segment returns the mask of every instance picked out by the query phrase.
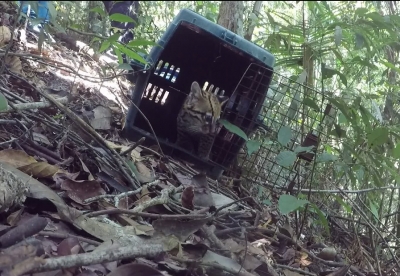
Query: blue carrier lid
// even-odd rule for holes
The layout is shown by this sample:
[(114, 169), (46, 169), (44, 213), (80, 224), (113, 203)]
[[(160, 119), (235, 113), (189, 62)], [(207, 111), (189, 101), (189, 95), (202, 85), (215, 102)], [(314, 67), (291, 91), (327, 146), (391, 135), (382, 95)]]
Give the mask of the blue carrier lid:
[(178, 25), (183, 21), (190, 23), (230, 44), (231, 45), (255, 58), (268, 67), (273, 68), (275, 63), (275, 57), (271, 53), (259, 46), (241, 37), (221, 26), (212, 22), (204, 17), (188, 9), (182, 9), (170, 24), (158, 42), (158, 46), (153, 47), (148, 58), (148, 61), (154, 64), (158, 60), (163, 48), (172, 36)]

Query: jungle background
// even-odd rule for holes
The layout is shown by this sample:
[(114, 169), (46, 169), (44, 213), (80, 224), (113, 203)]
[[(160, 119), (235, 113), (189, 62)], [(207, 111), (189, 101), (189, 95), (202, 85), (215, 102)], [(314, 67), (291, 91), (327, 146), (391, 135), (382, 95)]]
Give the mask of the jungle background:
[[(266, 172), (272, 171), (271, 165), (274, 161), (279, 168), (293, 166), (295, 161), (289, 153), (282, 154), (278, 152), (290, 140), (290, 131), (279, 127), (274, 138), (266, 131), (259, 130), (250, 137), (243, 137), (256, 143), (256, 148), (244, 148), (235, 165), (242, 171), (240, 187), (267, 208), (274, 206), (283, 215), (290, 214), (290, 219), (278, 228), (282, 231), (289, 231), (292, 238), (314, 249), (326, 248), (308, 264), (304, 255), (296, 259), (301, 269), (284, 271), (285, 275), (303, 274), (306, 268), (324, 259), (324, 265), (335, 267), (343, 266), (343, 260), (359, 268), (350, 270), (355, 275), (394, 275), (400, 269), (398, 259), (400, 231), (399, 169), (398, 162), (400, 155), (400, 110), (399, 83), (400, 20), (398, 4), (394, 1), (278, 1), (274, 2), (254, 1), (139, 1), (138, 20), (134, 29), (134, 40), (123, 46), (110, 31), (110, 19), (101, 1), (51, 1), (51, 26), (46, 26), (46, 30), (57, 40), (70, 45), (82, 40), (96, 54), (104, 54), (113, 48), (118, 61), (112, 66), (100, 66), (104, 78), (124, 78), (122, 73), (131, 69), (120, 54), (125, 53), (129, 59), (144, 63), (143, 55), (149, 52), (181, 9), (188, 8), (217, 23), (272, 53), (276, 59), (274, 73), (294, 84), (299, 84), (304, 93), (323, 95), (335, 110), (331, 120), (323, 131), (324, 139), (318, 146), (318, 152), (311, 166), (307, 167), (307, 175), (286, 193), (292, 174), (288, 171), (282, 182), (272, 178)], [(280, 103), (291, 109), (297, 89), (289, 89)], [(44, 47), (45, 40), (40, 34), (36, 42), (39, 51), (50, 51)], [(114, 15), (111, 19), (120, 22), (128, 22), (127, 18), (121, 15)], [(310, 269), (307, 275), (324, 275), (321, 269)], [(284, 260), (290, 259), (280, 245), (278, 250)], [(263, 225), (276, 224), (275, 219), (272, 215)], [(132, 83), (126, 82), (123, 90), (126, 95)], [(308, 106), (321, 109), (317, 102), (308, 102)], [(267, 154), (273, 148), (279, 148), (274, 157)], [(343, 253), (344, 258), (338, 261), (336, 251)], [(344, 270), (331, 275), (347, 275)], [(241, 135), (240, 131), (231, 127), (233, 133)]]

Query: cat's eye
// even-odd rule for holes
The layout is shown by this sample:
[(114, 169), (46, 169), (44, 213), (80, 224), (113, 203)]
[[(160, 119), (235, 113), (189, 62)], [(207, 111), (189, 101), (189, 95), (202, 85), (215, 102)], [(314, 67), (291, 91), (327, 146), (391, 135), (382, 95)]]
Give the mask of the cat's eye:
[(207, 121), (211, 121), (212, 119), (212, 114), (208, 113), (207, 112), (204, 116), (204, 119)]

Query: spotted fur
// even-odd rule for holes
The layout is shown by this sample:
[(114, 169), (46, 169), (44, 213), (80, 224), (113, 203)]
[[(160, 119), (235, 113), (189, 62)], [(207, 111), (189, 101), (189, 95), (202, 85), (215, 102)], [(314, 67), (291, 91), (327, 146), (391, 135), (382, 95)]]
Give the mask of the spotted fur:
[(190, 92), (185, 100), (177, 118), (177, 144), (181, 147), (196, 154), (203, 159), (208, 159), (218, 127), (217, 125), (221, 114), (222, 107), (227, 101), (229, 97), (217, 95), (202, 89), (196, 81), (192, 83)]

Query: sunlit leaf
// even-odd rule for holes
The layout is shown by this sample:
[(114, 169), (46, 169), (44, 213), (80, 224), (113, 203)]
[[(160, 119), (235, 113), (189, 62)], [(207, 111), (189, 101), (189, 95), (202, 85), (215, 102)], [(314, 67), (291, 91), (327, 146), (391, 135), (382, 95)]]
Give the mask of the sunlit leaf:
[(378, 146), (382, 145), (387, 142), (389, 133), (389, 130), (385, 127), (380, 127), (372, 130), (372, 132), (368, 134), (367, 135), (368, 142), (370, 146)]
[(227, 121), (228, 120), (221, 119), (219, 122), (229, 131), (232, 133), (233, 133), (246, 140), (247, 142), (248, 138), (247, 135), (238, 127), (235, 125)]
[(135, 20), (133, 19), (129, 16), (119, 13), (115, 13), (111, 15), (110, 14), (109, 18), (111, 21), (115, 21), (123, 23), (127, 22), (131, 22), (135, 23)]
[(246, 141), (246, 146), (248, 155), (250, 155), (255, 152), (260, 148), (261, 144), (259, 141), (255, 140), (250, 140)]
[(285, 195), (281, 195), (278, 202), (278, 208), (282, 215), (285, 215), (297, 210), (298, 209), (308, 203), (310, 202), (306, 200), (302, 200), (298, 199), (291, 195), (289, 195), (283, 194)]
[(293, 165), (297, 158), (296, 154), (294, 152), (290, 151), (282, 151), (277, 155), (276, 160), (277, 164), (283, 167), (289, 167)]
[(286, 146), (288, 142), (289, 142), (292, 137), (292, 132), (290, 128), (286, 126), (282, 126), (279, 131), (278, 134), (278, 141), (281, 145)]

